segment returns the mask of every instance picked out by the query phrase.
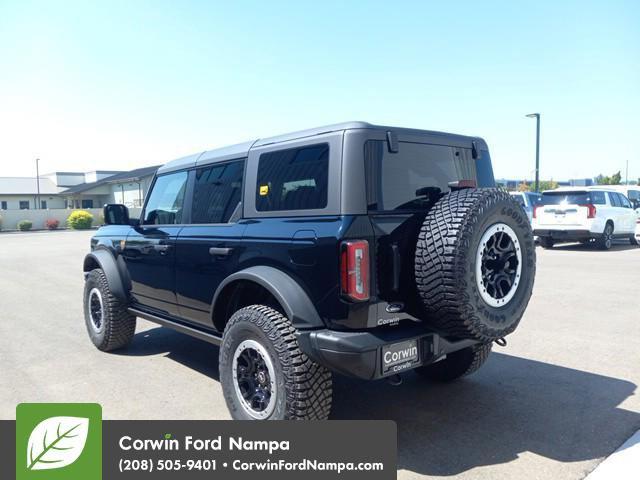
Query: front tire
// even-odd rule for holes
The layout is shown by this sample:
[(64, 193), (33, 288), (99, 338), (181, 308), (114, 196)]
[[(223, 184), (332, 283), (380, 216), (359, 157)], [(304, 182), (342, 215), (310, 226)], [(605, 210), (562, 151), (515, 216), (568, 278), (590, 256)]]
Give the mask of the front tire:
[(133, 337), (136, 325), (136, 317), (128, 312), (127, 306), (115, 297), (110, 290), (105, 273), (102, 269), (94, 269), (88, 273), (84, 290), (84, 312), (85, 322), (90, 339), (99, 350), (106, 351), (111, 351), (122, 348), (128, 345)]
[(419, 367), (415, 370), (417, 374), (432, 381), (443, 382), (448, 382), (471, 374), (478, 370), (487, 360), (491, 351), (492, 343), (485, 343), (471, 346), (447, 355), (445, 359), (430, 365)]
[(219, 356), (220, 379), (226, 403), (233, 419), (240, 420), (327, 420), (331, 409), (332, 389), (331, 373), (324, 367), (312, 361), (299, 348), (293, 326), (288, 318), (272, 308), (260, 304), (239, 309), (230, 319), (225, 329)]

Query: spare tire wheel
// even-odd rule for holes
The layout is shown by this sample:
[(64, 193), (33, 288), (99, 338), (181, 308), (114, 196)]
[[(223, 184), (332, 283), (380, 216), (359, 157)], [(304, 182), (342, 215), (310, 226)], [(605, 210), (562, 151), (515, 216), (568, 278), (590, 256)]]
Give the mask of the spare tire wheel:
[(426, 318), (434, 327), (451, 336), (488, 341), (500, 338), (514, 331), (523, 315), (531, 295), (535, 276), (535, 249), (531, 227), (523, 209), (507, 192), (492, 188), (458, 190), (444, 195), (427, 214), (419, 233), (415, 261), (415, 273), (417, 290), (426, 314)]

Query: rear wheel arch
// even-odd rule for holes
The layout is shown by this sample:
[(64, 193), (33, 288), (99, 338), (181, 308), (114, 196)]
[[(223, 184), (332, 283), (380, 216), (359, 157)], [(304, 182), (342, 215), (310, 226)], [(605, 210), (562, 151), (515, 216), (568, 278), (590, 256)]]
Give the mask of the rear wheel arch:
[(267, 266), (255, 266), (235, 273), (226, 278), (218, 287), (213, 298), (211, 311), (213, 323), (217, 330), (223, 331), (228, 320), (235, 311), (249, 305), (256, 304), (261, 295), (270, 307), (276, 309), (289, 318), (293, 326), (299, 329), (318, 328), (324, 326), (311, 300), (305, 291), (294, 279), (284, 272), (276, 268)]
[(245, 307), (256, 304), (261, 304), (266, 305), (282, 314), (285, 314), (284, 309), (276, 297), (268, 290), (258, 283), (251, 280), (243, 279), (238, 279), (227, 284), (222, 288), (218, 295), (218, 301), (215, 302), (212, 314), (212, 320), (216, 329), (221, 332), (225, 329), (227, 323), (233, 314), (237, 311)]

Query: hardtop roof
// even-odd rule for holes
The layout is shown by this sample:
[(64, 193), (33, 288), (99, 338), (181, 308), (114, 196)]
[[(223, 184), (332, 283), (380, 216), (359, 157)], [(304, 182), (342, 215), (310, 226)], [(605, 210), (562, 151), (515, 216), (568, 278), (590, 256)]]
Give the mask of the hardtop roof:
[(469, 141), (478, 140), (483, 141), (479, 137), (475, 137), (436, 131), (376, 125), (360, 121), (351, 121), (308, 129), (246, 142), (209, 150), (173, 160), (158, 169), (158, 173), (161, 173), (238, 158), (247, 156), (251, 148), (279, 143), (287, 141), (311, 137), (327, 133), (358, 129), (365, 129), (391, 131), (401, 134), (427, 134), (433, 136), (450, 137), (458, 139), (465, 139)]

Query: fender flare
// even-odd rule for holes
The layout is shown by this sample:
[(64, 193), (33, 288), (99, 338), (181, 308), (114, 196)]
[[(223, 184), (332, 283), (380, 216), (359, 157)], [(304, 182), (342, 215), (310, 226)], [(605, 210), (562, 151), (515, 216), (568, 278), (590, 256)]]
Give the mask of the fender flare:
[(124, 262), (120, 256), (117, 261), (115, 257), (110, 251), (105, 248), (97, 248), (85, 256), (83, 264), (83, 270), (86, 274), (97, 266), (102, 269), (105, 274), (109, 288), (112, 293), (117, 299), (125, 304), (129, 302), (130, 283), (126, 274), (123, 274)]
[(254, 266), (237, 272), (226, 278), (217, 288), (213, 298), (211, 312), (215, 311), (218, 302), (223, 300), (219, 297), (226, 287), (237, 281), (243, 280), (255, 282), (270, 292), (277, 300), (283, 308), (286, 315), (291, 321), (294, 327), (298, 329), (304, 329), (321, 328), (325, 326), (309, 296), (295, 280), (287, 274), (277, 268), (266, 266)]

